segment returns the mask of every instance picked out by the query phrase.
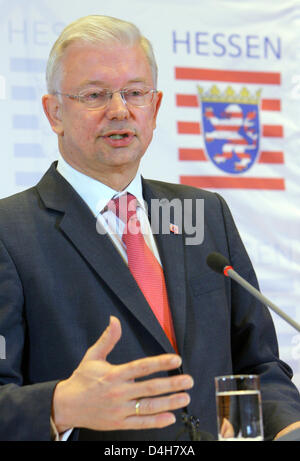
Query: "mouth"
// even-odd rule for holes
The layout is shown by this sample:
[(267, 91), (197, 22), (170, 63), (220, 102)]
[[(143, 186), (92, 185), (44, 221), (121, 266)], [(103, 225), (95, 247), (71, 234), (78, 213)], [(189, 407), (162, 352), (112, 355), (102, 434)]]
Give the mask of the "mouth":
[(135, 137), (135, 133), (133, 131), (127, 130), (129, 131), (123, 130), (116, 130), (108, 132), (107, 132), (102, 135), (102, 138), (110, 145), (114, 147), (126, 147), (132, 142)]

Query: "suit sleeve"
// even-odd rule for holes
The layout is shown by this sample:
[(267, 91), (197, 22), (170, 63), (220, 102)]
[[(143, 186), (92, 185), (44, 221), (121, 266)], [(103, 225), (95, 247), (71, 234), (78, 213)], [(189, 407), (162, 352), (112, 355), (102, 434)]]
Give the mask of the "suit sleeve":
[(24, 441), (28, 440), (35, 441), (50, 440), (50, 421), (52, 397), (57, 381), (38, 383), (30, 383), (27, 370), (28, 362), (26, 320), (24, 312), (24, 299), (22, 285), (13, 261), (1, 240), (0, 243), (0, 334), (5, 338), (5, 358), (0, 359), (0, 413), (1, 417), (0, 432), (0, 441)]
[[(261, 386), (265, 439), (271, 439), (282, 429), (292, 423), (300, 420), (300, 399), (298, 390), (291, 380), (293, 375), (291, 368), (285, 363), (279, 359), (279, 354), (276, 334), (274, 326), (269, 310), (235, 282), (231, 280), (231, 302), (232, 314), (231, 318), (232, 336), (232, 356), (234, 373), (259, 374)], [(223, 199), (219, 196), (221, 203), (229, 250), (229, 259), (235, 270), (251, 284), (257, 288), (259, 288), (256, 276), (250, 260), (241, 240), (228, 207)]]

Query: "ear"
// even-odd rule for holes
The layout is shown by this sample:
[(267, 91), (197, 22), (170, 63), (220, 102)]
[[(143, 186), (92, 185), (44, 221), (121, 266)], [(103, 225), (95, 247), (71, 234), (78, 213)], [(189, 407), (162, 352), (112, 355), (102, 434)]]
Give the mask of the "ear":
[(158, 91), (158, 93), (156, 95), (154, 110), (153, 125), (153, 129), (157, 128), (156, 127), (156, 121), (158, 113), (161, 103), (163, 95), (164, 94), (160, 91)]
[(61, 114), (61, 105), (56, 95), (48, 94), (43, 96), (42, 101), (43, 108), (46, 115), (48, 119), (53, 131), (58, 135), (63, 135), (64, 133), (63, 124)]

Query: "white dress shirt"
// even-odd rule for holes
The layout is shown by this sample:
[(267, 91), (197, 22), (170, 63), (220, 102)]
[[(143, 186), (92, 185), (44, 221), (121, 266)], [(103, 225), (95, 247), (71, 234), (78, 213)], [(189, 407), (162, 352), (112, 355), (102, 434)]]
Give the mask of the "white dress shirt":
[(141, 175), (139, 171), (135, 177), (127, 187), (122, 191), (117, 191), (102, 183), (72, 168), (61, 156), (58, 161), (57, 170), (71, 185), (88, 206), (98, 221), (105, 229), (123, 258), (128, 263), (127, 256), (126, 247), (122, 239), (123, 232), (125, 224), (111, 211), (106, 211), (105, 207), (112, 198), (116, 198), (128, 192), (137, 197), (137, 217), (141, 224), (141, 230), (144, 236), (145, 241), (159, 262), (161, 263), (157, 247), (152, 232), (145, 203), (143, 197)]

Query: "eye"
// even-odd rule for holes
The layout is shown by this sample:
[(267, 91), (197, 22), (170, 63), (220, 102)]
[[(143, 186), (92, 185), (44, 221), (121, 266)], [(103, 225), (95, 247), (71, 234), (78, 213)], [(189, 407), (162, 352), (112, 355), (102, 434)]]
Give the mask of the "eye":
[(88, 95), (87, 96), (88, 99), (93, 99), (91, 100), (99, 98), (100, 95), (99, 92), (94, 92)]
[(145, 92), (146, 92), (145, 90), (137, 89), (128, 89), (130, 90), (126, 90), (126, 94), (130, 97), (140, 97), (144, 96)]
[(106, 99), (107, 95), (107, 91), (105, 90), (92, 89), (82, 92), (81, 95), (80, 95), (83, 100), (88, 103), (90, 102), (99, 101)]
[(85, 95), (85, 99), (91, 101), (101, 99), (107, 96), (105, 91), (96, 91), (94, 90), (89, 92)]

